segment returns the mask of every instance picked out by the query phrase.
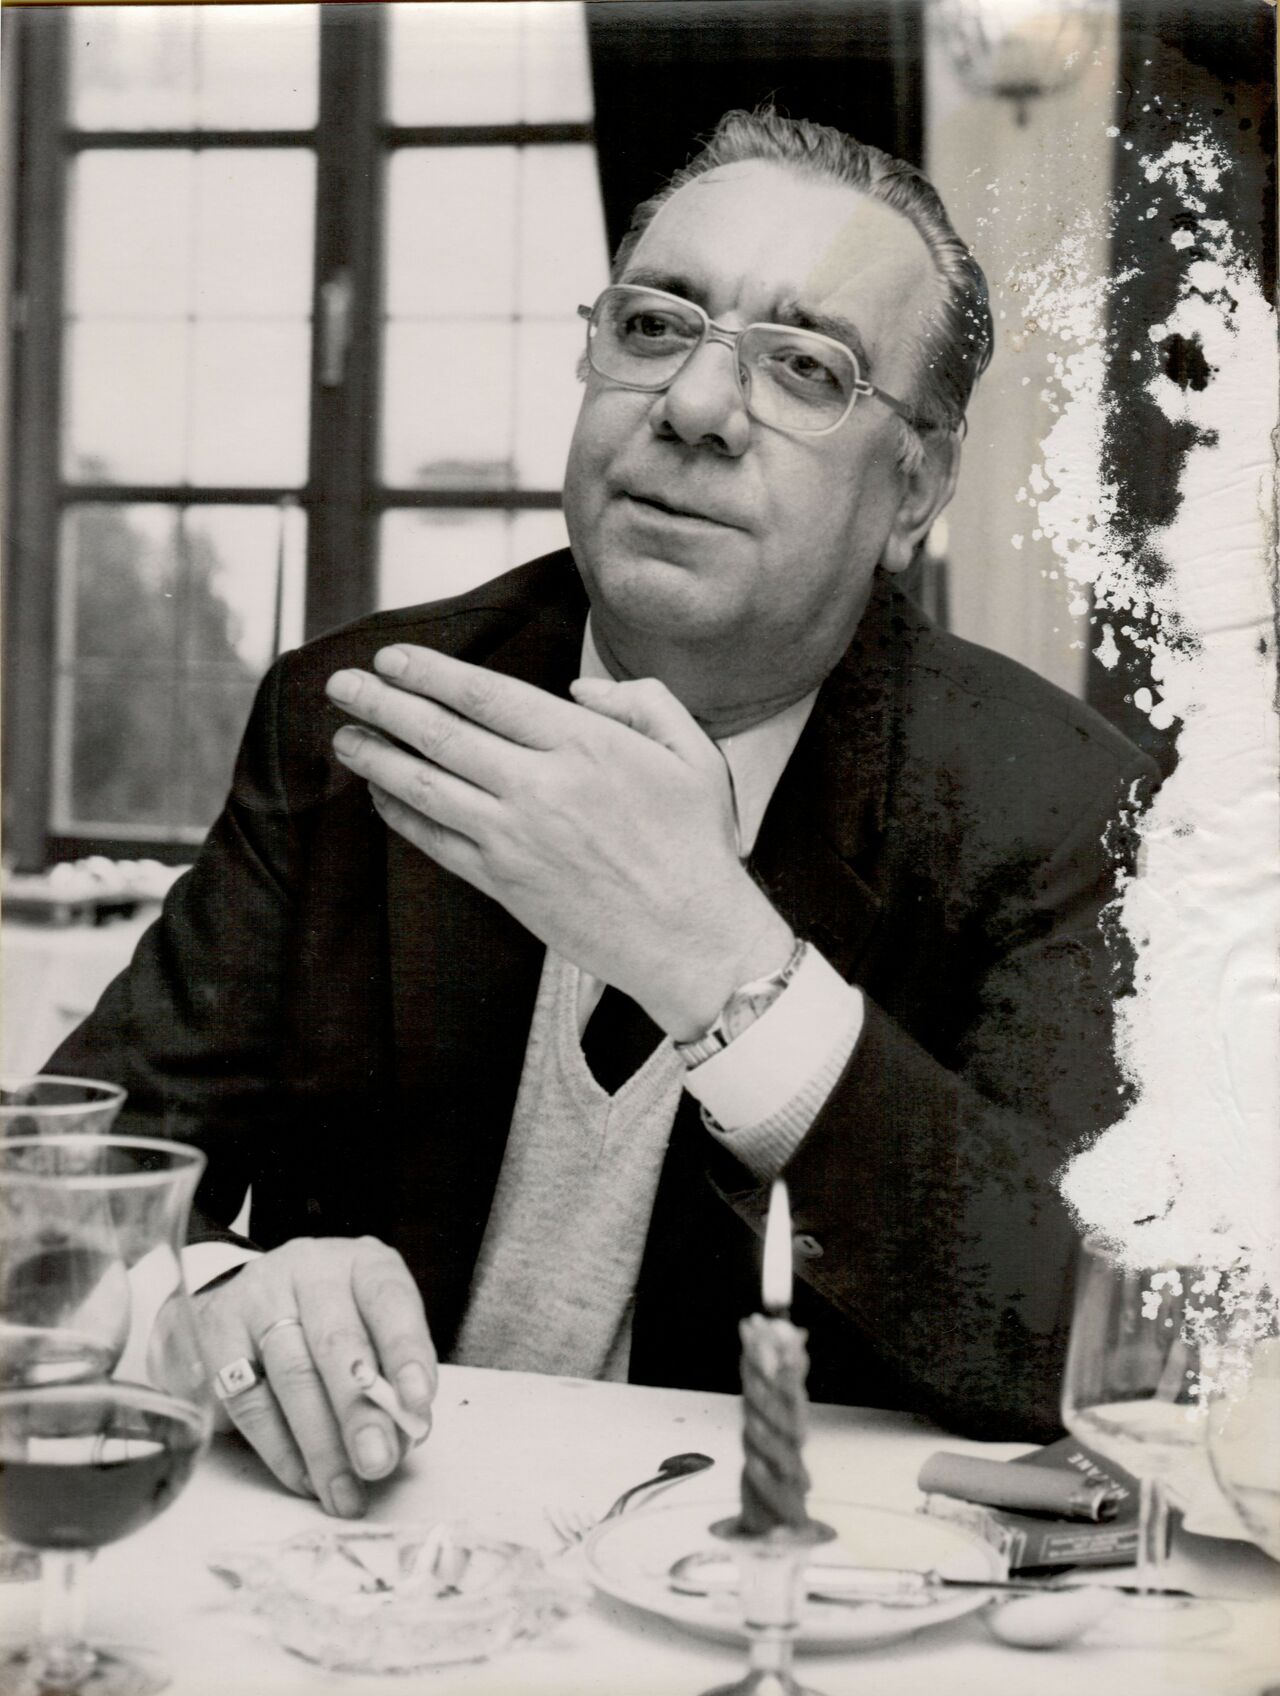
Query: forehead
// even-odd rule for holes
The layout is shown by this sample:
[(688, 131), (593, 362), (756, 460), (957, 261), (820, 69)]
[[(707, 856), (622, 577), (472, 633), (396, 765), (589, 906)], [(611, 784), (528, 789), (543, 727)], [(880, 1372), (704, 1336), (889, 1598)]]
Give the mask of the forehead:
[(854, 188), (767, 162), (748, 162), (718, 168), (677, 191), (660, 209), (629, 258), (627, 277), (640, 272), (682, 283), (712, 315), (739, 314), (745, 320), (769, 318), (783, 305), (848, 317), (856, 323), (871, 351), (886, 351), (914, 319), (932, 314), (940, 288), (927, 246), (907, 218)]

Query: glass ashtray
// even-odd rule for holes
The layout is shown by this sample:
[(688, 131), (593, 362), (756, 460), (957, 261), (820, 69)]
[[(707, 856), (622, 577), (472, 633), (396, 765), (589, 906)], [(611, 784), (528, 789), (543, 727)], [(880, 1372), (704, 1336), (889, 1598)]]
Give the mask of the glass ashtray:
[(251, 1544), (219, 1551), (209, 1568), (267, 1623), (281, 1646), (310, 1661), (334, 1671), (405, 1673), (429, 1667), (491, 1658), (520, 1640), (531, 1640), (571, 1611), (580, 1598), (576, 1587), (550, 1575), (538, 1551), (461, 1527), (391, 1526), (309, 1531), (279, 1544)]

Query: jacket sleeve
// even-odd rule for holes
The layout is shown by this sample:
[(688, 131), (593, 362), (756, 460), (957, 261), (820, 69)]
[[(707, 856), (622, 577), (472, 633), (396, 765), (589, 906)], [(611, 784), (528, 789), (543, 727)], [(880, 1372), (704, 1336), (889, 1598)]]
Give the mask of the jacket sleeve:
[[(1127, 1091), (1114, 1055), (1113, 1008), (1126, 979), (1123, 938), (1107, 938), (1104, 908), (1115, 892), (1117, 825), (1098, 803), (1076, 819), (1026, 887), (1007, 891), (973, 919), (990, 941), (948, 1039), (927, 1049), (868, 995), (861, 1037), (838, 1082), (785, 1169), (801, 1253), (799, 1272), (852, 1323), (851, 1347), (870, 1345), (914, 1385), (921, 1405), (953, 1430), (1047, 1439), (1059, 1432), (1058, 1397), (1070, 1312), (1076, 1231), (1054, 1180), (1071, 1154), (1123, 1111)], [(738, 1204), (757, 1226), (767, 1198), (757, 1190)], [(1146, 762), (1130, 769), (1120, 787), (1132, 796), (1148, 777)]]
[(116, 1127), (120, 1132), (182, 1140), (203, 1148), (210, 1161), (193, 1216), (192, 1237), (220, 1235), (239, 1210), (249, 1178), (251, 1142), (269, 1120), (278, 1085), (275, 1056), (290, 919), (290, 868), (294, 830), (277, 753), (283, 662), (278, 662), (261, 684), (239, 754), (229, 797), (194, 866), (173, 885), (161, 915), (142, 937), (130, 965), (110, 985), (91, 1014), (49, 1059), (48, 1070), (109, 1079), (126, 1087), (129, 1096)]

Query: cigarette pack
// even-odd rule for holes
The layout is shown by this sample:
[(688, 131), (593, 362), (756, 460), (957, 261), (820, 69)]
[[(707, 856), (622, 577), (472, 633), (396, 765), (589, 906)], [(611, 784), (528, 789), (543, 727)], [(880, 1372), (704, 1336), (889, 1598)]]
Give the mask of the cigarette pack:
[(1114, 1493), (1119, 1499), (1115, 1516), (1102, 1523), (981, 1506), (935, 1495), (928, 1496), (926, 1512), (969, 1528), (999, 1550), (1011, 1573), (1068, 1567), (1133, 1564), (1137, 1549), (1138, 1482), (1131, 1474), (1070, 1436), (1006, 1464), (1019, 1468), (1034, 1467), (1071, 1472)]

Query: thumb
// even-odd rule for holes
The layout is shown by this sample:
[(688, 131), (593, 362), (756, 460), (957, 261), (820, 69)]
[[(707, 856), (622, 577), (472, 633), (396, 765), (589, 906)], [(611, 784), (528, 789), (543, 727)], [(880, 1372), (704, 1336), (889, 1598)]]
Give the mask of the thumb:
[(719, 766), (719, 757), (709, 739), (682, 703), (658, 679), (648, 678), (623, 682), (597, 678), (579, 678), (570, 684), (570, 693), (577, 704), (627, 727), (668, 749), (691, 765), (701, 765), (710, 754)]

